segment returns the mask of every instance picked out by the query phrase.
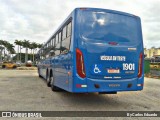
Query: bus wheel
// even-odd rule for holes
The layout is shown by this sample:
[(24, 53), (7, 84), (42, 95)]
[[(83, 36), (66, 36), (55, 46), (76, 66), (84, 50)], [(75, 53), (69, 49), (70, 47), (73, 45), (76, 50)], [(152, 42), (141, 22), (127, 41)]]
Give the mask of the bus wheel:
[(47, 76), (47, 80), (46, 78), (47, 84), (48, 85), (46, 86), (51, 87), (50, 80), (51, 82), (51, 76), (50, 78), (48, 74)]
[(39, 73), (39, 77), (42, 78), (42, 77)]
[(54, 83), (54, 78), (55, 77), (51, 76), (51, 87), (52, 91), (60, 91), (61, 89), (55, 86)]
[(38, 75), (41, 79), (42, 77), (40, 74), (40, 70), (38, 68)]

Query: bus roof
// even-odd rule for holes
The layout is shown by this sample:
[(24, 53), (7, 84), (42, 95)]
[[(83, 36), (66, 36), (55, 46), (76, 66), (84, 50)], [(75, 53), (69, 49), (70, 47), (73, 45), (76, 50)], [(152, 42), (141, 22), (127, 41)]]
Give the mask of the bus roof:
[(78, 7), (80, 8), (75, 8), (67, 17), (62, 23), (56, 30), (55, 32), (54, 31), (52, 35), (51, 33), (51, 37), (50, 35), (49, 39), (45, 42), (46, 43), (42, 45), (44, 46), (51, 40), (54, 35), (54, 34), (58, 32), (59, 30), (63, 25), (71, 16), (74, 11), (84, 10), (97, 11), (106, 11), (104, 12), (119, 14), (127, 16), (139, 18), (138, 16), (125, 12), (114, 10), (101, 8), (97, 8), (83, 7)]
[(140, 18), (138, 16), (125, 12), (114, 10), (101, 8), (91, 8), (87, 7), (83, 7), (81, 8), (75, 8), (75, 10), (85, 10), (98, 11), (104, 11), (112, 13), (124, 15), (133, 17), (137, 17)]

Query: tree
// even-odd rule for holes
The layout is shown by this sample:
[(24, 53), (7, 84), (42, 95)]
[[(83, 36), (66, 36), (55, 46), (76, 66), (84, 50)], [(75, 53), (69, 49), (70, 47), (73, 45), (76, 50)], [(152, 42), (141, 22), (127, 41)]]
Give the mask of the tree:
[(44, 44), (37, 44), (37, 48), (41, 48), (43, 45)]
[(8, 53), (8, 57), (11, 57), (12, 59), (12, 54), (13, 54), (17, 53), (15, 52), (13, 44), (8, 43), (6, 46), (6, 48), (9, 54)]
[(6, 51), (7, 41), (3, 40), (2, 40), (2, 44), (4, 47), (4, 54), (3, 52), (4, 56), (4, 60), (6, 55)]
[(24, 40), (23, 42), (22, 40), (22, 45), (25, 49), (26, 47), (25, 58), (25, 62), (29, 61), (28, 60), (28, 49), (30, 45), (30, 44), (29, 40)]
[(35, 51), (38, 46), (38, 44), (34, 42), (33, 41), (30, 45), (31, 52), (32, 56), (32, 60), (34, 63), (34, 57)]
[(3, 40), (0, 40), (0, 46), (3, 45)]
[(20, 45), (19, 47), (20, 41), (19, 40), (15, 40), (14, 44), (15, 43), (18, 47), (17, 56), (17, 61), (19, 61), (19, 51)]
[(18, 47), (18, 52), (16, 56), (17, 56), (17, 61), (20, 60), (21, 62), (21, 50), (23, 45), (23, 41), (19, 40), (15, 40), (15, 42), (14, 42)]
[[(7, 59), (5, 57), (8, 56), (9, 58), (9, 55), (15, 54), (15, 52), (13, 44), (11, 44), (8, 42), (4, 40), (0, 40), (0, 46), (2, 47), (4, 51), (4, 59)], [(2, 51), (3, 50), (1, 48), (1, 52), (2, 54)], [(8, 54), (7, 56), (6, 51), (6, 49)], [(1, 54), (1, 57), (3, 55)]]
[(23, 44), (24, 43), (20, 40), (19, 44), (20, 48), (20, 62), (21, 60), (21, 49), (23, 48), (21, 48)]
[(0, 42), (0, 61), (2, 61), (2, 52), (4, 48), (2, 45), (3, 45), (3, 43), (1, 39)]
[(8, 42), (4, 40), (0, 40), (0, 45), (5, 48), (3, 48), (3, 54), (5, 60), (6, 57), (6, 47), (8, 43)]
[(14, 49), (14, 45), (9, 43), (7, 43), (6, 48), (10, 54), (15, 54), (16, 53)]

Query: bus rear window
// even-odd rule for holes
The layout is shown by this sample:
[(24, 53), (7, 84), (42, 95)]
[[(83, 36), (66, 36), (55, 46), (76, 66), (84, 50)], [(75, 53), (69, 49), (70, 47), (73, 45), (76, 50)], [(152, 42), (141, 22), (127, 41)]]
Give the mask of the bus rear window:
[(138, 34), (139, 36), (138, 29), (138, 22), (140, 22), (139, 19), (137, 19), (134, 17), (117, 14), (112, 13), (100, 12), (83, 11), (81, 14), (81, 16), (80, 33), (82, 37), (82, 38), (86, 39), (95, 40), (114, 41), (115, 42), (137, 43), (138, 41)]

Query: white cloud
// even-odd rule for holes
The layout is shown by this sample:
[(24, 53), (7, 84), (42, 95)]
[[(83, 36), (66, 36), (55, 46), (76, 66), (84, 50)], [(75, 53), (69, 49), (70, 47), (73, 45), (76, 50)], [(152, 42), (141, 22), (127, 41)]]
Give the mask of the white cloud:
[(79, 7), (94, 7), (101, 8), (118, 10), (134, 14), (140, 16), (142, 20), (142, 25), (144, 42), (144, 46), (149, 47), (155, 46), (159, 47), (158, 44), (160, 41), (160, 33), (159, 35), (160, 27), (160, 18), (159, 14), (160, 8), (160, 0), (144, 0), (146, 1), (134, 0), (125, 1), (123, 0), (0, 0), (0, 24), (0, 39), (3, 39), (11, 41), (13, 43), (15, 39), (25, 39), (42, 43), (45, 42), (56, 29), (70, 13), (74, 8)]

